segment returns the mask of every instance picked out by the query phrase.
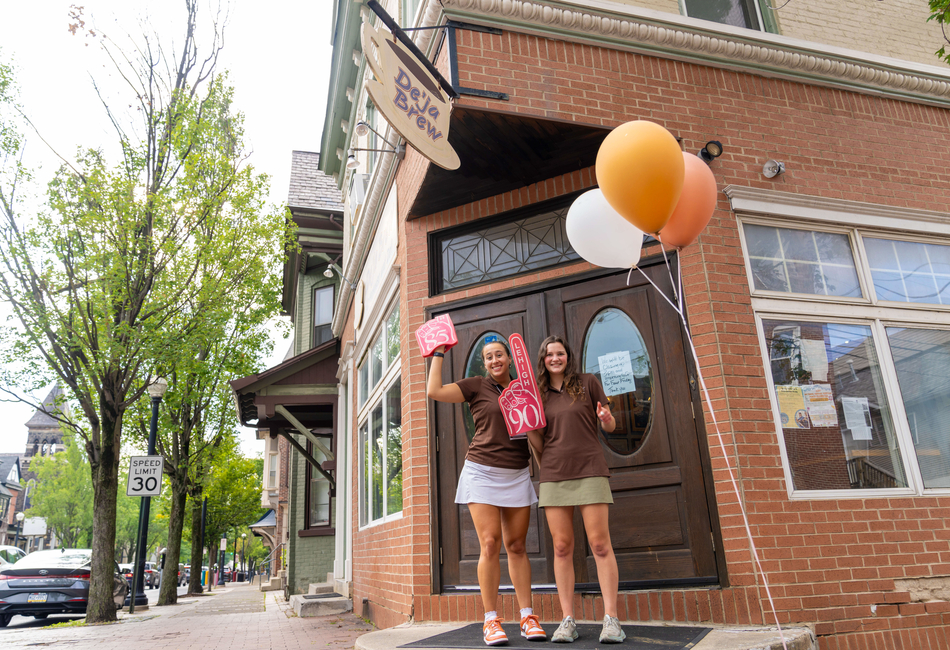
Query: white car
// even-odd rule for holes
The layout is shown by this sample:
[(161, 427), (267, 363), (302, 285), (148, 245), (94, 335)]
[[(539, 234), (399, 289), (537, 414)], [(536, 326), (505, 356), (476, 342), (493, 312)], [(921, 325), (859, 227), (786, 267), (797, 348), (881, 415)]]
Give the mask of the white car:
[(0, 569), (14, 563), (26, 555), (25, 551), (13, 546), (0, 545)]

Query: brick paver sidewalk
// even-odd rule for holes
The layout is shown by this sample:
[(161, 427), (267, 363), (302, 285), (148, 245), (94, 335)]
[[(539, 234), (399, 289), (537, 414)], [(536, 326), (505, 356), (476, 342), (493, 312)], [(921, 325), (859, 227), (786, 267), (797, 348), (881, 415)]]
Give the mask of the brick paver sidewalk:
[(177, 606), (155, 607), (134, 616), (123, 616), (119, 623), (110, 625), (55, 628), (0, 629), (0, 648), (21, 648), (51, 646), (80, 650), (236, 650), (242, 649), (267, 650), (294, 650), (306, 648), (320, 648), (342, 650), (353, 648), (358, 637), (373, 630), (372, 626), (351, 614), (311, 618), (299, 618), (294, 615), (287, 602), (275, 592), (262, 593), (256, 587), (240, 583), (235, 586), (216, 590), (211, 595), (194, 598), (182, 598)]

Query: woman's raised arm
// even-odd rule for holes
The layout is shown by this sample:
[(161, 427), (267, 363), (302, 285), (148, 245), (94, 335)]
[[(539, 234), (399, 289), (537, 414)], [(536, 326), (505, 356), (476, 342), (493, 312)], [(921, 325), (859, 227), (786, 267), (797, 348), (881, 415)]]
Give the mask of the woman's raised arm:
[(427, 381), (427, 396), (432, 399), (442, 402), (455, 403), (460, 403), (465, 401), (464, 397), (461, 390), (458, 385), (454, 383), (447, 385), (443, 385), (442, 380), (442, 370), (444, 346), (439, 346), (436, 350), (438, 354), (433, 356), (430, 366)]

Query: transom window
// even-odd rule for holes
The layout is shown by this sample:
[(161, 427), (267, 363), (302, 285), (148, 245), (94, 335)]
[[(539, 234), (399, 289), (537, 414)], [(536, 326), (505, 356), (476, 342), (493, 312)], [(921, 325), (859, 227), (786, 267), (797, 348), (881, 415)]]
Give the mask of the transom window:
[(859, 227), (797, 228), (790, 224), (748, 219), (740, 221), (747, 268), (771, 393), (773, 412), (782, 441), (787, 474), (793, 496), (834, 497), (845, 491), (900, 491), (913, 493), (950, 488), (950, 356), (950, 314), (939, 314), (950, 308), (950, 241), (894, 235)]
[(431, 252), (433, 275), (431, 292), (435, 294), (571, 262), (581, 259), (571, 246), (565, 231), (566, 216), (571, 202), (560, 199), (537, 207), (514, 211), (493, 220), (488, 225), (483, 222), (433, 234)]

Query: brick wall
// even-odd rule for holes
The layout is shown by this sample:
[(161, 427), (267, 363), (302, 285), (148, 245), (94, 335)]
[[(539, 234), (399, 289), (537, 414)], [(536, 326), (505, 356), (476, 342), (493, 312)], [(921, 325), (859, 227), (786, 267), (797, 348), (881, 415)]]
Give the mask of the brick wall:
[[(943, 109), (513, 33), (498, 36), (459, 32), (459, 75), (463, 85), (509, 92), (512, 100), (504, 103), (464, 97), (460, 103), (608, 126), (639, 118), (658, 121), (684, 140), (686, 150), (696, 151), (709, 139), (721, 139), (726, 153), (712, 166), (720, 188), (730, 184), (945, 212), (950, 202), (950, 177), (943, 162), (950, 158), (950, 113)], [(936, 640), (950, 620), (939, 605), (910, 602), (910, 596), (894, 590), (896, 578), (950, 574), (950, 497), (789, 501), (734, 215), (722, 194), (716, 213), (699, 242), (683, 252), (683, 266), (691, 328), (731, 468), (735, 470), (781, 623), (813, 624), (825, 647), (929, 647), (909, 644), (910, 630)], [(409, 336), (423, 321), (425, 307), (590, 269), (581, 263), (429, 298), (425, 242), (429, 231), (477, 219), (594, 185), (591, 168), (409, 222), (404, 219), (427, 165), (411, 148), (397, 173), (402, 316), (405, 507), (403, 519), (354, 533), (354, 592), (369, 599), (368, 614), (381, 627), (413, 616), (420, 620), (475, 620), (480, 614), (477, 596), (431, 596), (430, 456), (424, 362), (414, 352)], [(710, 455), (729, 587), (721, 590), (644, 591), (623, 595), (621, 615), (629, 619), (760, 624), (771, 620), (761, 578), (754, 569), (738, 505), (715, 430), (707, 412)], [(760, 174), (767, 158), (785, 161), (787, 173), (769, 181)], [(556, 597), (536, 595), (536, 604), (546, 620), (557, 619)], [(589, 619), (603, 609), (596, 597), (581, 602)], [(501, 598), (509, 620), (513, 598)]]

